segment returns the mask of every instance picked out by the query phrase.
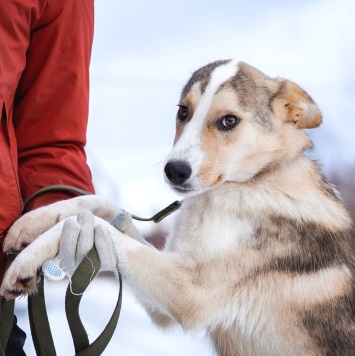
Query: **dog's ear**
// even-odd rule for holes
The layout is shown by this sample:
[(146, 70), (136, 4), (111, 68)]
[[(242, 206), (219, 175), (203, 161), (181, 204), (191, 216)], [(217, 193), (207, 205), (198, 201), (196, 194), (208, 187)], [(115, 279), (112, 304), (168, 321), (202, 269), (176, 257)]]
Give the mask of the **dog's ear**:
[(279, 90), (274, 97), (272, 103), (272, 107), (275, 114), (286, 121), (291, 121), (295, 123), (297, 128), (304, 129), (308, 129), (318, 127), (322, 121), (322, 116), (319, 109), (312, 99), (306, 92), (293, 82), (278, 77), (277, 80), (280, 84)]

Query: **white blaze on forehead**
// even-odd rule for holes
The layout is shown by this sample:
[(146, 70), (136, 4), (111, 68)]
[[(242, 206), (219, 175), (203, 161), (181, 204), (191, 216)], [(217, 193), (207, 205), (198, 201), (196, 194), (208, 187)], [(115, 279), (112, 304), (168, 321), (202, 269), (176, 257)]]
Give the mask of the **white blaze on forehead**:
[[(192, 170), (192, 177), (195, 175), (203, 159), (203, 153), (200, 147), (201, 135), (206, 117), (214, 96), (221, 85), (235, 75), (237, 71), (237, 61), (233, 60), (223, 65), (218, 66), (211, 74), (210, 79), (190, 121), (185, 127), (183, 132), (179, 139), (176, 143), (168, 157), (168, 160), (180, 160), (187, 161), (190, 163)], [(197, 82), (191, 89), (192, 92), (201, 83)]]

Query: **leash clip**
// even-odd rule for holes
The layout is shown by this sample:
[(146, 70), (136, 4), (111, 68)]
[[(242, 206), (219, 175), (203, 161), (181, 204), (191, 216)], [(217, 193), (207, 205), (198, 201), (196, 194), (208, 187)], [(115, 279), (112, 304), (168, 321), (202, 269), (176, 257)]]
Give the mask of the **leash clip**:
[(133, 214), (131, 215), (133, 219), (141, 221), (154, 221), (154, 223), (158, 223), (159, 222), (169, 215), (177, 210), (182, 206), (182, 202), (180, 201), (175, 201), (160, 211), (150, 218), (142, 218)]

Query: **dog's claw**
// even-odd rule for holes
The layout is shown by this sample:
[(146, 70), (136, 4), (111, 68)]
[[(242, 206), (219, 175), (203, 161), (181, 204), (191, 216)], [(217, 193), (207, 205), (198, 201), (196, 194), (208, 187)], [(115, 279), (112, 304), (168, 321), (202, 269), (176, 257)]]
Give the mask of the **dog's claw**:
[(5, 251), (4, 252), (8, 255), (16, 255), (21, 251), (16, 250), (12, 248), (9, 249)]
[(11, 290), (7, 290), (7, 294), (9, 294), (15, 297), (19, 296), (19, 295), (23, 294), (23, 290), (17, 289), (13, 289)]
[(10, 248), (6, 250), (3, 251), (8, 255), (17, 255), (29, 245), (30, 244), (20, 244), (22, 245), (18, 248)]
[(19, 279), (18, 280), (19, 282), (23, 284), (27, 284), (29, 282), (34, 278), (32, 277), (27, 277)]

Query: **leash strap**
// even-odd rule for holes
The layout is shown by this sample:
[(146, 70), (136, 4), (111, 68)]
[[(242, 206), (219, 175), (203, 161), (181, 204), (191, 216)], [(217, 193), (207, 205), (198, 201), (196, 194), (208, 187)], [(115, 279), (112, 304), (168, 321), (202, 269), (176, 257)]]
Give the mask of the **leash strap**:
[(131, 215), (133, 219), (141, 221), (154, 221), (152, 222), (157, 223), (159, 222), (169, 215), (177, 210), (182, 206), (182, 202), (180, 201), (175, 201), (160, 211), (150, 218), (144, 218), (131, 214), (133, 215)]
[[(87, 255), (75, 271), (72, 277), (72, 287), (69, 286), (67, 290), (65, 303), (66, 307), (66, 313), (70, 330), (72, 335), (76, 354), (78, 356), (92, 356), (101, 355), (111, 339), (117, 325), (121, 307), (122, 299), (122, 280), (119, 274), (119, 279), (120, 289), (118, 299), (113, 313), (107, 325), (103, 331), (93, 343), (89, 344), (87, 333), (82, 323), (79, 313), (79, 305), (83, 294), (93, 278), (95, 277), (100, 267), (100, 262), (95, 246)], [(94, 267), (94, 273), (92, 273), (92, 268)]]
[(93, 193), (83, 190), (83, 189), (72, 186), (61, 184), (56, 184), (58, 185), (54, 185), (48, 186), (38, 190), (23, 202), (22, 212), (24, 212), (29, 203), (35, 198), (40, 195), (50, 191), (60, 190), (69, 191), (83, 195), (92, 195)]
[[(23, 207), (22, 211), (24, 212), (29, 203), (35, 198), (41, 194), (51, 191), (56, 190), (60, 190), (69, 191), (83, 195), (92, 195), (92, 193), (76, 187), (62, 184), (56, 184), (58, 185), (53, 185), (45, 187), (39, 190), (33, 194), (23, 202)], [(150, 218), (143, 218), (133, 214), (131, 214), (132, 218), (136, 220), (143, 221), (153, 221), (154, 223), (158, 223), (166, 217), (174, 212), (179, 209), (182, 205), (182, 201), (175, 201), (160, 211)]]
[[(0, 356), (5, 356), (5, 352), (7, 343), (13, 326), (14, 318), (14, 312), (15, 300), (7, 300), (0, 297)], [(13, 256), (9, 256), (6, 263), (5, 272), (13, 260)]]
[(38, 289), (37, 293), (33, 294), (28, 297), (28, 307), (30, 326), (33, 341), (37, 356), (55, 356), (56, 354), (55, 348), (51, 331), (47, 314), (45, 302), (44, 289), (44, 279), (43, 274), (39, 283), (38, 284)]
[(14, 316), (14, 300), (6, 300), (4, 299), (0, 301), (0, 356), (5, 356), (5, 351), (9, 336), (12, 329), (14, 319), (13, 314)]
[[(71, 284), (67, 289), (65, 301), (65, 309), (68, 322), (74, 345), (76, 356), (97, 356), (101, 355), (111, 339), (118, 322), (122, 301), (122, 280), (120, 275), (119, 277), (120, 290), (117, 303), (113, 313), (107, 325), (103, 331), (94, 342), (90, 344), (87, 333), (79, 315), (79, 305), (83, 294), (92, 280), (96, 275), (100, 268), (100, 261), (95, 247), (93, 247), (77, 268), (72, 277)], [(38, 287), (38, 293), (30, 296), (29, 301), (30, 324), (32, 336), (37, 356), (55, 356), (56, 352), (49, 324), (45, 303), (43, 284), (43, 275), (41, 281)]]

